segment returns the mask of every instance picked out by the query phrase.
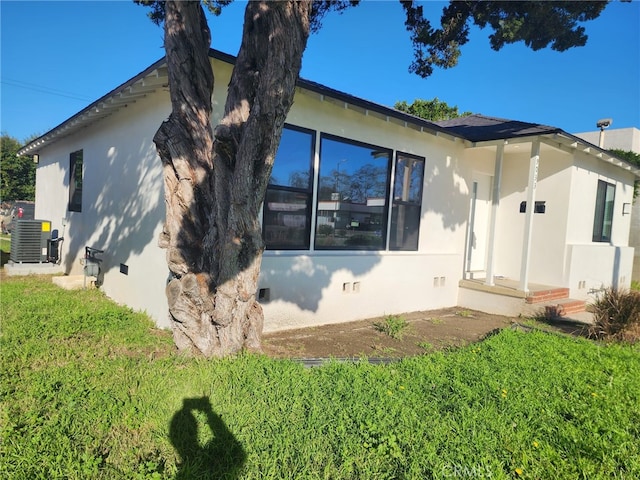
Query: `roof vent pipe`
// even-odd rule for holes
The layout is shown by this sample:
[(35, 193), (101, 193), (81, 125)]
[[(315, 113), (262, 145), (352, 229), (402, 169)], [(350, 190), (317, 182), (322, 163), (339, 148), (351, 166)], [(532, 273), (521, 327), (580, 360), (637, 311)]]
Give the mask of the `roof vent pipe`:
[(597, 123), (597, 127), (600, 128), (599, 145), (600, 148), (604, 148), (604, 129), (609, 127), (612, 123), (614, 121), (610, 118), (606, 118), (604, 119), (600, 119)]

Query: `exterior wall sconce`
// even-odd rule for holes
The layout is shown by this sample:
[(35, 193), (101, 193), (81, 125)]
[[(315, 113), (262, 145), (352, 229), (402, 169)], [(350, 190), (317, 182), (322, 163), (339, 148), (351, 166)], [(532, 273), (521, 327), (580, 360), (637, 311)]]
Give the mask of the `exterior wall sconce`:
[(34, 154), (33, 157), (33, 162), (36, 164), (40, 163), (39, 162), (39, 154)]
[(631, 203), (623, 203), (623, 208), (622, 213), (623, 215), (627, 215), (631, 213)]

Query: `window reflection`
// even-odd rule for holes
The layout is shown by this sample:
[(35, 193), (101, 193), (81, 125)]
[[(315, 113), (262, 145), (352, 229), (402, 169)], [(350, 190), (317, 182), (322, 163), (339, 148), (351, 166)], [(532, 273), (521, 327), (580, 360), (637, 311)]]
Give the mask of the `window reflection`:
[(315, 246), (320, 249), (366, 249), (379, 250), (385, 248), (387, 208), (387, 190), (391, 154), (390, 150), (343, 140), (327, 135), (322, 137), (316, 227)]
[(267, 249), (310, 249), (310, 236), (312, 160), (314, 149), (314, 132), (297, 127), (285, 126), (275, 160), (263, 206), (263, 236)]
[(276, 156), (271, 176), (268, 185), (293, 187), (308, 190), (310, 186), (311, 177), (310, 173), (312, 148), (312, 137), (311, 132), (294, 129), (291, 127), (284, 127), (281, 140)]
[(401, 153), (397, 153), (394, 183), (394, 189), (390, 241), (390, 250), (418, 250), (418, 235), (420, 222), (422, 190), (424, 170), (424, 159)]
[(263, 212), (264, 218), (264, 226), (263, 233), (265, 241), (270, 248), (309, 248), (309, 217), (310, 195), (306, 193), (274, 190), (270, 189), (266, 195)]

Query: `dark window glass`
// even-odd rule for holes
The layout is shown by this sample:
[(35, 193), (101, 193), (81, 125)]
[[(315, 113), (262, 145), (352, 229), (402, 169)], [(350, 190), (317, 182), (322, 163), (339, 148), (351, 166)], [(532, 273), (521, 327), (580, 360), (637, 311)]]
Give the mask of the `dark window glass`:
[(279, 186), (292, 187), (298, 189), (309, 190), (311, 186), (311, 169), (313, 150), (313, 137), (311, 132), (295, 129), (291, 127), (284, 128), (269, 182), (269, 186)]
[(80, 212), (82, 211), (82, 195), (83, 173), (83, 151), (79, 150), (70, 154), (69, 188), (69, 202), (68, 209), (69, 211)]
[(610, 242), (611, 238), (613, 215), (615, 191), (615, 185), (599, 180), (597, 188), (596, 205), (595, 209), (593, 233), (593, 242)]
[(393, 202), (390, 236), (390, 250), (418, 250), (418, 235), (420, 223), (422, 191), (425, 159), (401, 153), (397, 153), (396, 161)]
[(309, 249), (310, 244), (312, 163), (314, 151), (314, 131), (286, 125), (283, 131), (266, 194), (263, 209), (263, 236), (267, 249)]
[(269, 248), (286, 249), (309, 249), (310, 205), (311, 197), (309, 193), (271, 189), (267, 190), (263, 211), (264, 221), (263, 233), (266, 244)]
[(356, 249), (381, 250), (385, 248), (388, 191), (391, 151), (380, 147), (352, 142), (326, 135), (321, 138), (321, 145), (315, 247), (319, 249)]

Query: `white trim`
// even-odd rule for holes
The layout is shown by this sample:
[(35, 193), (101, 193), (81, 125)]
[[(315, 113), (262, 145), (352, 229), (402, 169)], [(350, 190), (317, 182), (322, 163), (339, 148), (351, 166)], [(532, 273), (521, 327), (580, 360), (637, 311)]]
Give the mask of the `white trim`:
[(529, 292), (528, 286), (532, 235), (533, 229), (533, 222), (535, 206), (535, 196), (537, 185), (540, 156), (540, 141), (537, 140), (532, 143), (531, 152), (527, 196), (527, 200), (525, 218), (525, 228), (523, 240), (523, 245), (520, 276), (520, 289), (524, 292)]

